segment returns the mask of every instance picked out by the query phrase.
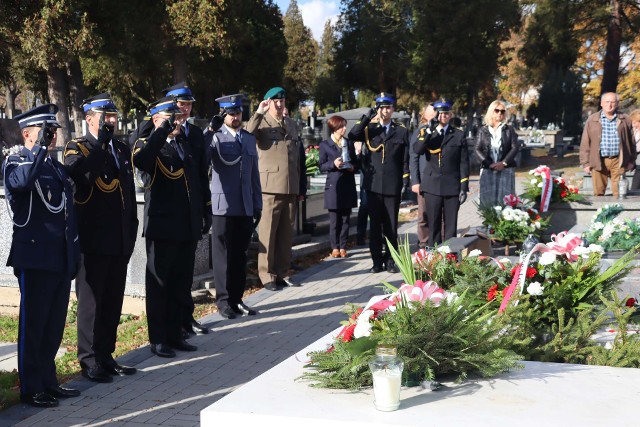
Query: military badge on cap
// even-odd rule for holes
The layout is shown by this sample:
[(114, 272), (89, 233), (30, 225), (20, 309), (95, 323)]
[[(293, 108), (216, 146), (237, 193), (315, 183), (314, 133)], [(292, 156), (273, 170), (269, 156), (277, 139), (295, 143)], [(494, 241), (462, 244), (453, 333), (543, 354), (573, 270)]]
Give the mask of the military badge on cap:
[(215, 101), (219, 103), (220, 108), (224, 110), (228, 114), (235, 114), (243, 111), (242, 104), (243, 98), (243, 94), (233, 94), (235, 95), (230, 95), (217, 98)]
[(169, 115), (173, 113), (180, 114), (182, 113), (180, 109), (177, 105), (177, 101), (175, 97), (171, 96), (166, 96), (149, 105), (149, 111), (151, 115), (153, 115), (161, 113)]
[(86, 114), (90, 111), (110, 113), (118, 113), (117, 107), (115, 105), (110, 94), (108, 93), (103, 93), (90, 98), (83, 100), (82, 108)]
[(174, 96), (177, 101), (186, 102), (192, 102), (197, 101), (193, 95), (191, 90), (187, 84), (184, 81), (164, 89), (162, 91), (165, 96)]
[(20, 128), (22, 129), (33, 126), (42, 126), (46, 120), (51, 127), (61, 128), (61, 126), (56, 118), (56, 114), (58, 111), (58, 107), (54, 104), (45, 104), (34, 108), (24, 113), (15, 116), (13, 119), (18, 121)]
[(281, 87), (273, 87), (267, 91), (264, 97), (264, 100), (273, 99), (284, 99), (286, 96), (285, 90)]
[(390, 106), (394, 105), (395, 101), (395, 99), (393, 95), (389, 93), (385, 93), (383, 92), (375, 99), (376, 105), (377, 107), (384, 106)]

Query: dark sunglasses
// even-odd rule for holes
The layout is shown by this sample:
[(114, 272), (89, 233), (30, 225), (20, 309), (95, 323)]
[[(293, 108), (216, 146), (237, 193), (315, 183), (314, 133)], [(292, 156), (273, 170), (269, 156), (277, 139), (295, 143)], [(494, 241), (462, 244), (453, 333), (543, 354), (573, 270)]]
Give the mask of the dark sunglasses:
[(494, 111), (495, 113), (504, 114), (506, 113), (506, 109), (501, 109), (495, 108)]

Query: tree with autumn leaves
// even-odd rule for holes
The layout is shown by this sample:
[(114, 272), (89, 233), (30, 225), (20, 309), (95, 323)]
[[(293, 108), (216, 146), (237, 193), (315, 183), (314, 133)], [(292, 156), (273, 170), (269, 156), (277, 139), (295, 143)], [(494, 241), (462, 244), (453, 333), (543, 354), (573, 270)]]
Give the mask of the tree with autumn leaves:
[(469, 115), (481, 113), (488, 102), (498, 97), (521, 106), (532, 88), (541, 91), (541, 111), (550, 117), (544, 120), (567, 122), (567, 117), (581, 113), (580, 97), (588, 107), (595, 106), (602, 90), (618, 90), (625, 106), (640, 102), (637, 33), (640, 26), (640, 6), (637, 0), (584, 0), (568, 2), (563, 0), (485, 0), (477, 2), (422, 0), (342, 0), (338, 24), (327, 24), (319, 45), (303, 22), (297, 1), (292, 1), (284, 16), (272, 0), (237, 0), (233, 5), (221, 0), (140, 0), (135, 2), (74, 0), (4, 0), (0, 5), (0, 80), (5, 110), (10, 117), (18, 107), (24, 109), (33, 106), (36, 100), (56, 102), (72, 119), (59, 118), (65, 129), (78, 128), (82, 115), (79, 106), (83, 97), (103, 91), (111, 92), (124, 114), (143, 113), (147, 104), (160, 96), (160, 89), (186, 79), (199, 100), (194, 106), (194, 113), (208, 118), (214, 111), (214, 97), (233, 92), (243, 92), (258, 100), (269, 86), (281, 85), (287, 88), (289, 109), (295, 109), (300, 101), (315, 99), (318, 107), (356, 106), (356, 96), (384, 91), (395, 93), (403, 105), (414, 107), (425, 101), (445, 97), (456, 100), (456, 107)]

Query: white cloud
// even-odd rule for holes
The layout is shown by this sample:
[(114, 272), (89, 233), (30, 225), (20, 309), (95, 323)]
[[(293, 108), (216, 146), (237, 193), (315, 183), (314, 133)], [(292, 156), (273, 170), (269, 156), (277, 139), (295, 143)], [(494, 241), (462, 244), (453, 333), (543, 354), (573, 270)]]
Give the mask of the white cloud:
[[(313, 36), (317, 41), (321, 40), (326, 21), (330, 19), (333, 25), (336, 22), (339, 14), (339, 4), (337, 0), (310, 0), (312, 1), (305, 2), (299, 1), (298, 3), (305, 25), (310, 28)], [(287, 11), (284, 9), (283, 13)]]

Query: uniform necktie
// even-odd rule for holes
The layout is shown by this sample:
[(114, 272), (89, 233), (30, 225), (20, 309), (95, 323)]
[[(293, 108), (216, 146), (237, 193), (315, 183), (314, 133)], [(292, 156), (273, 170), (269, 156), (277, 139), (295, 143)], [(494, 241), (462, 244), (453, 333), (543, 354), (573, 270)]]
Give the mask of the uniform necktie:
[(444, 136), (444, 128), (440, 129), (440, 132), (439, 132), (441, 136)]
[(115, 149), (113, 145), (113, 143), (110, 143), (111, 152), (115, 161), (116, 166), (119, 170), (120, 167), (118, 157)]
[(184, 160), (184, 153), (181, 146), (180, 145), (176, 140), (171, 140), (171, 144), (172, 146), (177, 152), (182, 160)]

